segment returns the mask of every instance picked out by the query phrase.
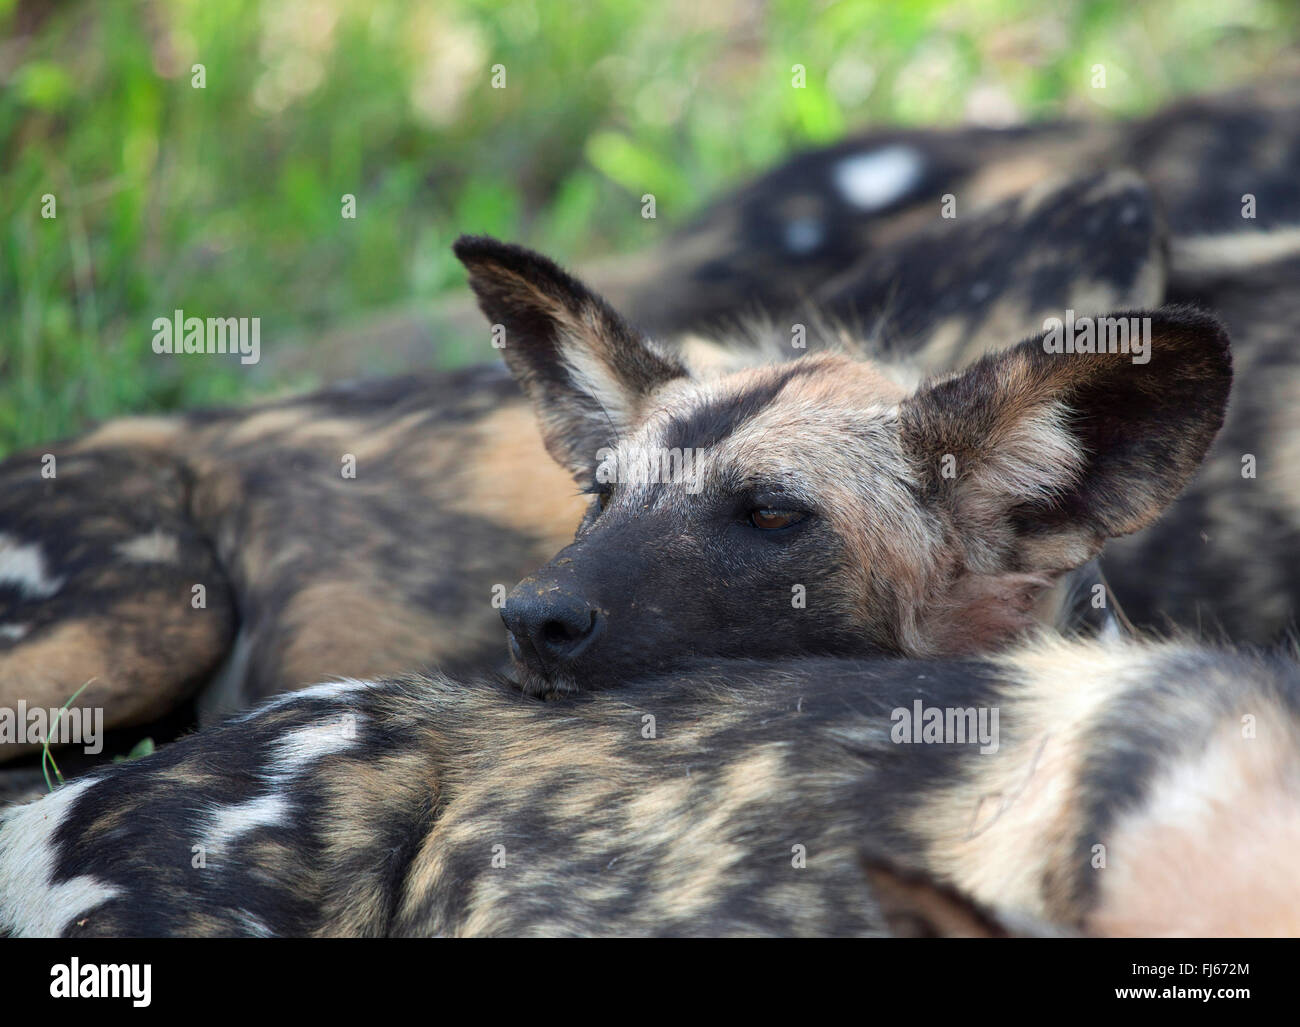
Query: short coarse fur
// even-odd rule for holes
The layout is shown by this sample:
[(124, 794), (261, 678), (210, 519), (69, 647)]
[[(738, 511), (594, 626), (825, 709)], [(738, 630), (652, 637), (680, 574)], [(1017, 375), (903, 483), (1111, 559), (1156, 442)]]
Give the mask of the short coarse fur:
[[(1183, 307), (1116, 314), (1149, 330), (1149, 351), (1055, 352), (1044, 334), (981, 358), (965, 370), (906, 388), (888, 364), (850, 353), (814, 349), (781, 362), (698, 373), (639, 334), (580, 283), (541, 256), (485, 238), (465, 238), (456, 247), (488, 319), (506, 330), (505, 360), (535, 405), (549, 452), (595, 497), (573, 543), (514, 589), (503, 611), (524, 687), (540, 692), (597, 686), (704, 656), (862, 655), (877, 652), (917, 656), (968, 654), (1002, 645), (1041, 619), (1040, 604), (1064, 574), (1096, 557), (1107, 540), (1151, 524), (1192, 478), (1222, 423), (1232, 377), (1227, 335), (1213, 316)], [(752, 515), (767, 508), (795, 515), (781, 531), (755, 531)], [(554, 645), (558, 634), (582, 636), (580, 645)]]
[(1044, 637), (994, 658), (953, 661), (874, 660), (720, 661), (618, 689), (543, 703), (498, 682), (419, 678), (324, 685), (293, 693), (139, 761), (104, 770), (0, 816), (0, 928), (23, 935), (843, 935), (887, 932), (868, 866), (875, 859), (957, 889), (1001, 916), (1099, 934), (1293, 934), (1300, 930), (1300, 892), (1289, 861), (1300, 836), (1300, 797), (1294, 771), (1300, 751), (1300, 669), (1290, 656), (1218, 651), (1186, 643), (1065, 641)]

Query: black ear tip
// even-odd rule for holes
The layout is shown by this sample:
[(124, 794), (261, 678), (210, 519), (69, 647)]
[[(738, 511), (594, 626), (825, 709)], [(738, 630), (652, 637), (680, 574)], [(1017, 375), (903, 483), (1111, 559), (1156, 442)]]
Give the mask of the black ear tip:
[(494, 264), (515, 272), (539, 269), (554, 269), (555, 265), (547, 258), (522, 246), (502, 241), (491, 236), (462, 234), (452, 246), (453, 254), (468, 268), (484, 264)]
[(470, 272), (471, 283), (490, 279), (502, 272), (521, 278), (548, 292), (575, 298), (586, 297), (587, 290), (553, 261), (539, 253), (519, 245), (502, 241), (488, 235), (461, 235), (452, 246), (453, 253)]
[(1160, 307), (1152, 313), (1153, 319), (1163, 327), (1175, 329), (1182, 329), (1189, 334), (1194, 334), (1205, 337), (1207, 341), (1217, 342), (1221, 345), (1227, 346), (1227, 329), (1219, 318), (1209, 311), (1193, 305), (1178, 304)]
[(1131, 310), (1109, 315), (1119, 319), (1144, 319), (1150, 323), (1154, 347), (1161, 353), (1178, 356), (1188, 369), (1196, 369), (1230, 379), (1232, 372), (1232, 357), (1230, 336), (1224, 323), (1212, 313), (1198, 306), (1178, 304), (1165, 306), (1152, 310)]
[(487, 259), (498, 258), (508, 255), (510, 250), (516, 248), (487, 235), (461, 234), (452, 245), (453, 254), (463, 263), (467, 265)]
[(1232, 357), (1230, 336), (1226, 325), (1214, 314), (1202, 308), (1189, 305), (1172, 305), (1161, 308), (1155, 312), (1156, 322), (1162, 330), (1176, 334), (1180, 341), (1193, 346), (1203, 354), (1207, 362), (1218, 370), (1223, 377), (1230, 378), (1232, 374)]

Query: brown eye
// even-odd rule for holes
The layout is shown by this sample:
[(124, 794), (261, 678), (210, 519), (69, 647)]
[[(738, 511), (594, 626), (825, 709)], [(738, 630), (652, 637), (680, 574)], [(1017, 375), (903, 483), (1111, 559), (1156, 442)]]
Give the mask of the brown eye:
[(797, 511), (766, 508), (760, 508), (751, 512), (750, 521), (757, 528), (768, 531), (781, 529), (792, 525), (804, 519), (806, 515)]

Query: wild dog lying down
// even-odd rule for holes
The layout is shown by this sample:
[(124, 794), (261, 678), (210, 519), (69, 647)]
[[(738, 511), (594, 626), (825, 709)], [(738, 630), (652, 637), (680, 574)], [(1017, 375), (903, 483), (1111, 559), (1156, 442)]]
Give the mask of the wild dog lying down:
[[(548, 460), (526, 406), (504, 368), (492, 367), (353, 383), (244, 410), (213, 410), (113, 421), (80, 439), (16, 455), (0, 466), (0, 707), (59, 707), (87, 680), (79, 705), (104, 708), (110, 727), (157, 718), (214, 677), (206, 700), (217, 710), (236, 710), (263, 696), (335, 675), (395, 673), (435, 663), (452, 670), (494, 664), (502, 652), (500, 621), (492, 601), (568, 541), (585, 508), (565, 475)], [(0, 760), (24, 750), (0, 738)]]
[[(1154, 193), (1156, 212), (1169, 229), (1174, 272), (1250, 252), (1275, 250), (1300, 233), (1300, 196), (1293, 185), (1300, 165), (1300, 78), (1272, 79), (1233, 93), (1185, 100), (1129, 123), (1039, 122), (1010, 128), (876, 129), (792, 157), (722, 197), (651, 252), (636, 255), (627, 266), (592, 265), (589, 280), (633, 322), (654, 333), (710, 332), (760, 310), (783, 323), (802, 320), (810, 298), (824, 310), (827, 282), (856, 272), (920, 230), (949, 234), (950, 250), (962, 244), (963, 227), (993, 206), (1060, 176), (1124, 168), (1135, 170)], [(856, 309), (866, 317), (887, 304), (888, 291), (859, 294)], [(1118, 265), (1133, 254), (1102, 249), (1085, 260), (1103, 255)], [(1070, 249), (1079, 237), (1063, 230), (1057, 241)]]
[(1232, 375), (1226, 335), (1212, 316), (1181, 308), (1121, 315), (1150, 327), (1147, 352), (1056, 353), (1041, 335), (946, 378), (909, 388), (890, 378), (885, 367), (847, 352), (821, 352), (729, 373), (693, 377), (681, 360), (642, 337), (597, 297), (542, 256), (489, 239), (466, 237), (455, 246), (489, 320), (506, 329), (505, 359), (536, 406), (549, 452), (594, 496), (574, 543), (512, 591), (502, 612), (524, 687), (540, 692), (614, 683), (699, 656), (861, 655), (873, 652), (917, 656), (965, 654), (1001, 644), (1032, 624), (1036, 605), (1064, 573), (1093, 559), (1108, 540), (1150, 524), (1194, 474), (1222, 421)]
[[(1011, 130), (877, 131), (800, 154), (724, 198), (639, 263), (643, 270), (630, 286), (610, 275), (611, 295), (632, 322), (655, 329), (726, 324), (759, 308), (785, 326), (825, 312), (866, 328), (895, 352), (921, 352), (928, 373), (957, 368), (981, 350), (971, 326), (1016, 308), (1001, 297), (977, 310), (966, 309), (999, 277), (1020, 230), (986, 231), (999, 209), (1023, 227), (1020, 196), (1069, 169), (1132, 168), (1142, 177), (1123, 219), (1134, 230), (1149, 216), (1166, 225), (1168, 256), (1134, 263), (1141, 246), (1092, 241), (1085, 219), (1057, 232), (1061, 265), (1077, 275), (1088, 264), (1102, 280), (1136, 266), (1162, 300), (1207, 307), (1225, 320), (1234, 341), (1237, 385), (1227, 424), (1199, 479), (1156, 526), (1112, 549), (1102, 568), (1128, 614), (1137, 624), (1163, 631), (1171, 624), (1240, 642), (1273, 643), (1295, 629), (1300, 605), (1300, 464), (1293, 455), (1300, 435), (1300, 350), (1294, 345), (1300, 322), (1295, 286), (1300, 260), (1300, 80), (1289, 76), (1219, 96), (1188, 99), (1136, 122), (1110, 124), (1034, 124)], [(945, 281), (946, 254), (979, 251), (986, 253), (986, 280)], [(1048, 265), (1016, 264), (1006, 272), (1020, 283), (1017, 299), (1060, 273)], [(906, 239), (910, 262), (897, 261), (898, 240)], [(938, 216), (947, 197), (952, 218)], [(963, 316), (946, 325), (954, 306)]]
[(885, 931), (866, 865), (881, 858), (948, 884), (1014, 921), (1026, 918), (1092, 934), (1300, 934), (1300, 886), (1292, 867), (1300, 835), (1300, 668), (1291, 657), (1238, 653), (1176, 643), (1069, 641), (1037, 640), (998, 656), (959, 661), (875, 660), (722, 661), (545, 704), (503, 683), (423, 678), (323, 685), (290, 694), (140, 760), (101, 770), (29, 805), (0, 813), (0, 930), (23, 935), (847, 935)]
[[(103, 709), (108, 727), (157, 718), (200, 687), (202, 711), (212, 719), (276, 692), (337, 675), (371, 677), (433, 665), (456, 673), (505, 660), (498, 597), (570, 541), (586, 507), (567, 475), (547, 458), (528, 403), (500, 366), (355, 383), (254, 407), (112, 421), (83, 438), (15, 455), (0, 465), (0, 707), (58, 707), (89, 680), (77, 703)], [(925, 237), (887, 248), (863, 275), (866, 292), (888, 277), (896, 324), (906, 326), (912, 347), (881, 349), (901, 365), (881, 373), (910, 380), (972, 354), (1003, 348), (1067, 307), (1084, 311), (1158, 304), (1165, 247), (1149, 195), (1132, 175), (1112, 174), (1065, 182), (961, 223), (961, 244), (942, 253)], [(716, 373), (708, 362), (724, 351), (689, 342), (680, 357), (700, 379)], [(738, 343), (742, 363), (768, 359)], [(0, 738), (0, 760), (23, 751)], [(850, 300), (853, 283), (840, 279), (835, 292)], [(786, 338), (780, 360), (796, 354)], [(939, 287), (956, 305), (935, 300)]]

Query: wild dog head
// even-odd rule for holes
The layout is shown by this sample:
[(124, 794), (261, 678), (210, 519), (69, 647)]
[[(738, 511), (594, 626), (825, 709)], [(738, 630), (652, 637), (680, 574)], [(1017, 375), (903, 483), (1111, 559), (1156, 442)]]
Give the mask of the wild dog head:
[(484, 238), (463, 237), (455, 246), (486, 315), (504, 330), (504, 359), (536, 407), (548, 450), (593, 498), (573, 543), (512, 591), (502, 612), (525, 689), (544, 691), (601, 686), (670, 667), (687, 657), (896, 654), (930, 656), (968, 653), (998, 646), (1034, 622), (1036, 603), (1061, 575), (1095, 557), (1105, 541), (1149, 525), (1191, 478), (1221, 424), (1232, 375), (1226, 334), (1212, 317), (1186, 308), (1148, 312), (1151, 350), (1145, 364), (1126, 353), (1052, 353), (1041, 336), (982, 359), (963, 372), (909, 390), (875, 362), (834, 351), (723, 373), (693, 374), (682, 358), (646, 339), (581, 284), (539, 254)]

